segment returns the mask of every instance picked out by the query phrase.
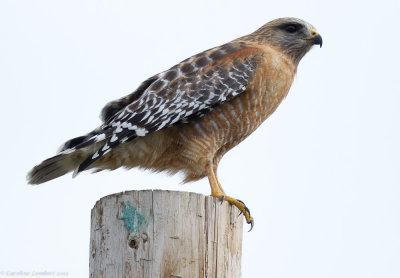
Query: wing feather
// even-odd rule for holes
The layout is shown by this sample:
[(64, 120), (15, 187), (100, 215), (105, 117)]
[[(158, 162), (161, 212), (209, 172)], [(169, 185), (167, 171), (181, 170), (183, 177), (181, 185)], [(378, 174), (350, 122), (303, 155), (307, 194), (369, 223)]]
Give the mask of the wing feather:
[[(191, 121), (206, 114), (216, 106), (229, 100), (245, 91), (254, 74), (261, 51), (248, 46), (244, 43), (232, 42), (200, 53), (153, 77), (142, 83), (140, 94), (123, 98), (125, 106), (117, 106), (112, 104), (123, 102), (113, 102), (103, 109), (104, 124), (97, 129), (98, 133), (87, 141), (80, 144), (76, 148), (87, 146), (91, 140), (95, 143), (98, 136), (105, 138), (103, 146), (79, 166), (76, 173), (84, 170), (95, 161), (115, 147), (122, 143), (133, 139), (139, 136), (144, 136), (148, 134), (178, 123)], [(120, 108), (117, 112), (116, 107)]]

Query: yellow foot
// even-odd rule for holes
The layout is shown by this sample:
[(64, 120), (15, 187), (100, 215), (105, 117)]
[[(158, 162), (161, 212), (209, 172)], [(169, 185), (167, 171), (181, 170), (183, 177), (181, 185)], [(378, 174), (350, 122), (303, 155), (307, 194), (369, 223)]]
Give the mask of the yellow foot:
[(250, 211), (246, 205), (241, 200), (235, 199), (231, 197), (227, 196), (220, 194), (222, 195), (216, 196), (212, 196), (218, 198), (222, 201), (226, 201), (232, 205), (236, 206), (240, 211), (240, 212), (239, 216), (242, 212), (245, 217), (247, 223), (251, 225), (249, 232), (253, 229), (254, 223), (254, 221), (250, 214)]
[(250, 215), (250, 211), (242, 201), (233, 198), (225, 195), (225, 193), (222, 188), (214, 172), (214, 170), (211, 162), (207, 165), (206, 169), (208, 178), (210, 183), (211, 191), (211, 196), (215, 197), (221, 200), (221, 202), (225, 200), (226, 201), (232, 205), (236, 206), (245, 217), (246, 218), (246, 222), (251, 225), (251, 227), (249, 231), (251, 231), (254, 225), (254, 221), (252, 217)]

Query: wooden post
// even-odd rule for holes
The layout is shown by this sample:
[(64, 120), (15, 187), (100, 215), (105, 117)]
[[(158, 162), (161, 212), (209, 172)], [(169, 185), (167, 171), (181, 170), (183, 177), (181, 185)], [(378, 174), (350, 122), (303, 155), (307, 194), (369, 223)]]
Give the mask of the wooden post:
[(186, 278), (209, 277), (220, 277), (235, 278), (241, 276), (241, 261), (243, 216), (238, 217), (240, 211), (226, 202), (222, 203), (215, 198), (194, 193), (156, 190), (145, 190), (143, 191), (129, 191), (107, 196), (99, 200), (92, 210), (91, 221), (90, 248), (90, 277), (131, 277), (150, 278), (179, 277)]

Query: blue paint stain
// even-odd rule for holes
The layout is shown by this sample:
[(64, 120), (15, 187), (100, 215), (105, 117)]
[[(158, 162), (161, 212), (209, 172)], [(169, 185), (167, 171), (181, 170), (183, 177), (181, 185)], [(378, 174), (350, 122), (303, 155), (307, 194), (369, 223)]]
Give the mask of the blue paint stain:
[(144, 225), (147, 225), (147, 222), (144, 216), (134, 207), (130, 201), (125, 201), (124, 207), (120, 216), (119, 219), (123, 220), (125, 228), (132, 233), (138, 232), (138, 231), (142, 229)]

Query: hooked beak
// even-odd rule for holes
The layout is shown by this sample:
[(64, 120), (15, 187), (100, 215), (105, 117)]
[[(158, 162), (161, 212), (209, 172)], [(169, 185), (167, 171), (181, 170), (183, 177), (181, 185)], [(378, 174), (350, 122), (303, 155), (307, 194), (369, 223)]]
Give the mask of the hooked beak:
[(311, 36), (303, 39), (306, 40), (313, 41), (311, 42), (315, 45), (320, 45), (321, 48), (322, 46), (323, 41), (321, 35), (313, 29), (311, 31)]

